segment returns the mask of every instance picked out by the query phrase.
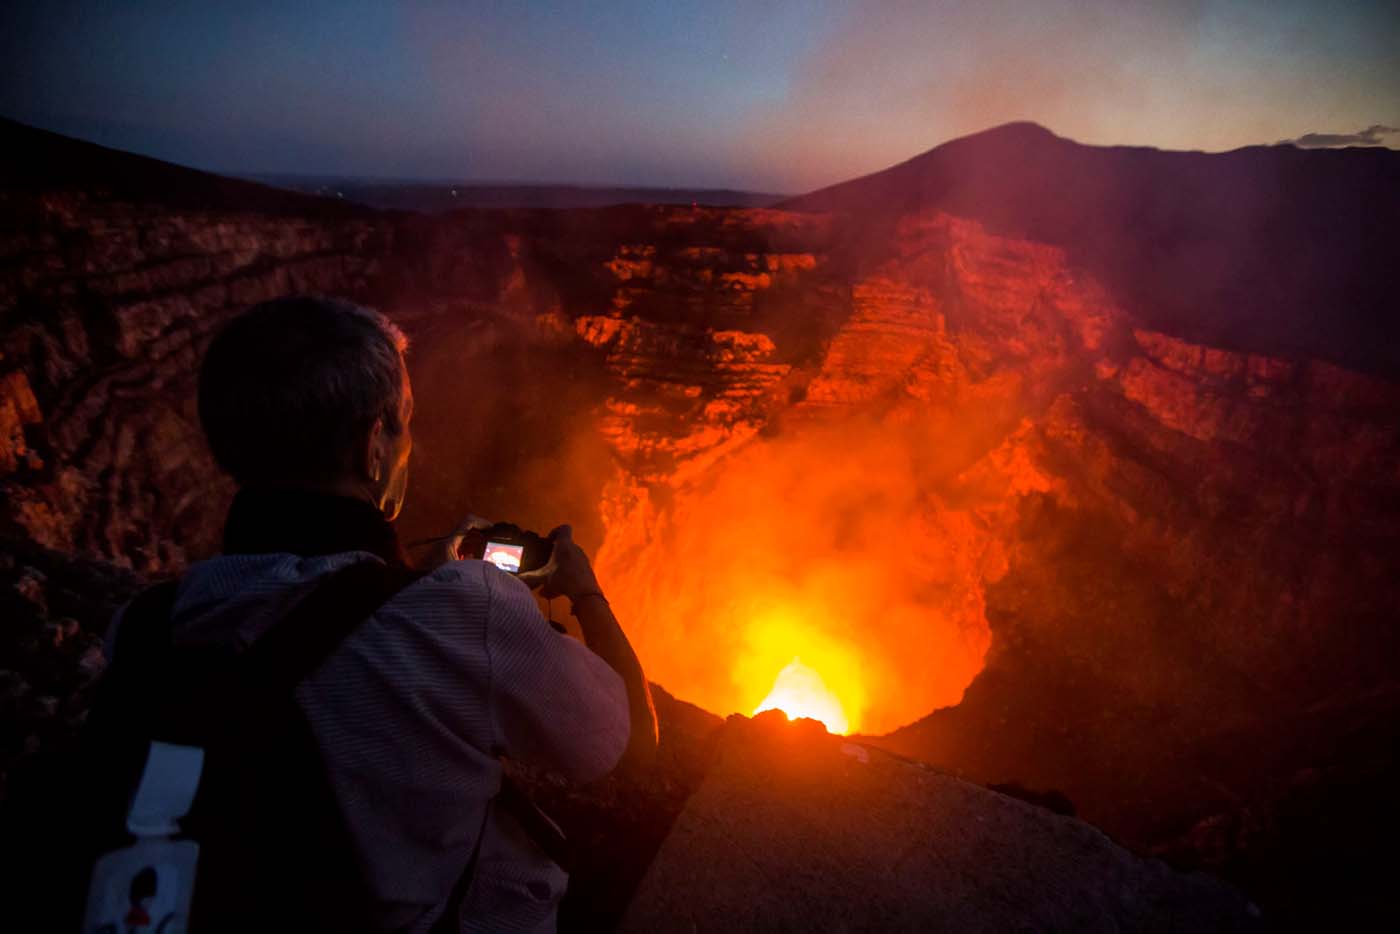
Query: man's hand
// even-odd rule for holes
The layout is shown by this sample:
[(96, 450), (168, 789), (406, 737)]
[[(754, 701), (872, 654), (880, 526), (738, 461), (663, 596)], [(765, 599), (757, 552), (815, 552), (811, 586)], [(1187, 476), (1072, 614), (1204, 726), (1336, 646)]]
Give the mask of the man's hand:
[(490, 521), (474, 515), (468, 515), (441, 541), (436, 544), (424, 558), (421, 570), (430, 571), (448, 562), (460, 559), (460, 549), (464, 539), (472, 532), (486, 529), (493, 525)]
[[(649, 686), (639, 661), (602, 592), (587, 555), (573, 540), (571, 526), (561, 525), (552, 531), (553, 548), (550, 560), (538, 570), (519, 574), (519, 578), (533, 588), (538, 586), (546, 599), (563, 595), (571, 600), (573, 614), (579, 622), (586, 645), (609, 665), (622, 679), (628, 698), (630, 732), (628, 745), (620, 762), (630, 771), (645, 768), (653, 762), (658, 742), (658, 727)], [(600, 599), (583, 600), (589, 594)]]
[(538, 570), (518, 574), (518, 578), (533, 589), (538, 587), (547, 599), (562, 595), (573, 601), (587, 594), (601, 594), (601, 590), (586, 553), (573, 541), (571, 526), (565, 524), (554, 529), (550, 534), (553, 544), (550, 560)]

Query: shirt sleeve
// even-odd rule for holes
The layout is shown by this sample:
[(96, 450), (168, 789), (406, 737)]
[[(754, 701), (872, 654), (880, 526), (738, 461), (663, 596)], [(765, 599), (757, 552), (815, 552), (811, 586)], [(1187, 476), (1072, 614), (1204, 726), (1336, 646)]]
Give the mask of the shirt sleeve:
[(113, 659), (117, 640), (118, 629), (131, 602), (127, 601), (116, 610), (104, 633), (102, 650), (105, 662), (110, 665)]
[(490, 696), (494, 729), (500, 748), (512, 758), (559, 772), (576, 781), (592, 781), (614, 769), (628, 743), (630, 724), (625, 687), (620, 676), (610, 666), (578, 640), (556, 631), (544, 618), (528, 588), (510, 575), (486, 564), (484, 568), (490, 596), (486, 633), (491, 676)]

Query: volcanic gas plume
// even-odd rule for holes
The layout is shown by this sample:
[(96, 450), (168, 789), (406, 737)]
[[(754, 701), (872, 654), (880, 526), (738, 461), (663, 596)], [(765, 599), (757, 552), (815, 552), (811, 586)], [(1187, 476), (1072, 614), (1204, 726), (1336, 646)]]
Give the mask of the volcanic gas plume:
[(704, 707), (723, 713), (772, 708), (820, 720), (835, 732), (886, 732), (958, 700), (980, 666), (989, 641), (981, 588), (984, 561), (996, 562), (997, 545), (963, 513), (949, 509), (928, 486), (922, 448), (938, 443), (913, 427), (854, 421), (837, 427), (798, 429), (789, 437), (753, 442), (699, 485), (679, 491), (664, 511), (630, 514), (631, 526), (611, 526), (598, 562), (620, 616), (648, 622), (635, 628), (635, 640), (653, 678)]

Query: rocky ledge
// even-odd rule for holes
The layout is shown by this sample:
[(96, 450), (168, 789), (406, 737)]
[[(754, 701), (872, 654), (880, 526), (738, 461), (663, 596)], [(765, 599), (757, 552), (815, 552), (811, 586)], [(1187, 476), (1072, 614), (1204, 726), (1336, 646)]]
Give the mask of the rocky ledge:
[(829, 734), (813, 721), (790, 722), (771, 712), (751, 720), (734, 717), (720, 730), (711, 768), (682, 811), (633, 898), (621, 927), (625, 931), (916, 931), (1001, 932), (1018, 930), (1207, 932), (1263, 930), (1259, 909), (1223, 884), (1202, 874), (1178, 875), (1159, 861), (1137, 858), (1087, 824)]

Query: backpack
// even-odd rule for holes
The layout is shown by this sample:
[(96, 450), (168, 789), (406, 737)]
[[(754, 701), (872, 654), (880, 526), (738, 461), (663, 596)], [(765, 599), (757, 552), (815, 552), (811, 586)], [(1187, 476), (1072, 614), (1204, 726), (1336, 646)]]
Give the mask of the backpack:
[[(315, 670), (358, 625), (420, 575), (373, 561), (355, 563), (327, 576), (291, 612), (240, 654), (222, 648), (175, 646), (170, 619), (177, 584), (169, 582), (147, 589), (128, 606), (117, 632), (111, 668), (104, 674), (85, 729), (84, 756), (103, 793), (89, 808), (96, 816), (77, 857), (90, 871), (99, 853), (131, 842), (125, 817), (154, 741), (204, 749), (203, 766), (194, 800), (179, 829), (200, 846), (189, 929), (196, 931), (240, 930), (369, 931), (373, 917), (369, 895), (309, 724), (295, 698), (295, 687)], [(475, 850), (435, 929), (454, 930), (459, 906), (476, 866)]]

